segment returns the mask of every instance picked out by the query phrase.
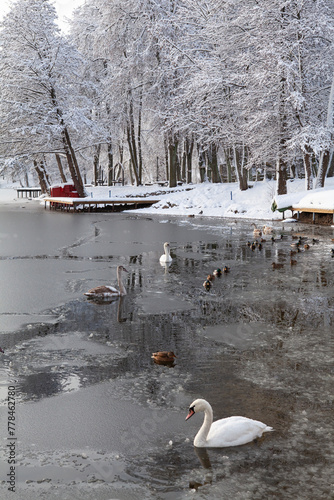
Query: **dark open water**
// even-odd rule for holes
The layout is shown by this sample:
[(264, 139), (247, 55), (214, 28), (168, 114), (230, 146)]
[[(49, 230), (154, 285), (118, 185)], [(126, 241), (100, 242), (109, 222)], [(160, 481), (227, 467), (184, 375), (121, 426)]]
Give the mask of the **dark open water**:
[[(261, 251), (248, 248), (247, 241), (253, 239), (251, 221), (150, 217), (131, 214), (68, 214), (50, 212), (33, 203), (22, 206), (0, 205), (0, 345), (6, 351), (0, 357), (1, 405), (1, 498), (92, 499), (255, 499), (334, 499), (333, 475), (334, 453), (333, 434), (334, 260), (331, 256), (333, 228), (275, 223), (278, 232), (288, 236), (272, 244), (268, 235)], [(255, 443), (196, 454), (191, 442), (202, 422), (202, 414), (185, 423), (188, 405), (197, 397), (205, 397), (213, 407), (215, 419), (238, 414), (264, 421), (276, 430)], [(108, 304), (90, 303), (82, 293), (98, 284), (115, 284), (116, 265), (123, 264), (129, 271), (126, 280), (128, 296)], [(15, 386), (15, 493), (8, 491), (7, 477), (9, 467), (7, 387)], [(294, 257), (298, 264), (290, 266), (291, 230), (307, 236), (310, 248)], [(155, 365), (150, 354), (157, 350), (172, 350), (178, 355), (174, 367)], [(207, 274), (227, 264), (231, 272), (216, 280), (209, 293), (201, 286)], [(159, 264), (163, 241), (170, 241), (174, 260), (167, 269)], [(273, 261), (285, 264), (282, 269), (272, 270)]]

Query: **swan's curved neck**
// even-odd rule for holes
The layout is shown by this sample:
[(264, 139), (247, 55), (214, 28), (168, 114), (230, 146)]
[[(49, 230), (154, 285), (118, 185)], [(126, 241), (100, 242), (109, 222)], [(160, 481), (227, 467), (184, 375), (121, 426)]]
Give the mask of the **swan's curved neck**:
[(122, 281), (121, 274), (122, 273), (121, 269), (117, 269), (117, 277), (118, 283), (120, 294), (121, 295), (126, 295), (127, 293), (124, 285)]
[(195, 435), (194, 444), (196, 446), (201, 446), (205, 445), (207, 438), (207, 436), (210, 430), (212, 424), (213, 418), (213, 412), (211, 407), (208, 403), (206, 407), (204, 410), (204, 420), (202, 425), (196, 436)]
[(166, 259), (170, 258), (170, 254), (169, 249), (166, 245), (164, 250), (165, 250)]

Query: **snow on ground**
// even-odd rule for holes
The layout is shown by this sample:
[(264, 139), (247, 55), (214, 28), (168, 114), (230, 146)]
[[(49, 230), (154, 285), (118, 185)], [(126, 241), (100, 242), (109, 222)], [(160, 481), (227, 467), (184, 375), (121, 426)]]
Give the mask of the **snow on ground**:
[[(93, 200), (113, 198), (136, 197), (144, 196), (161, 200), (151, 207), (137, 210), (141, 213), (162, 215), (176, 215), (180, 216), (197, 215), (212, 217), (226, 217), (260, 219), (269, 220), (282, 219), (282, 214), (278, 211), (272, 212), (271, 207), (274, 197), (280, 207), (290, 206), (292, 202), (302, 207), (310, 206), (334, 209), (334, 179), (329, 178), (324, 189), (311, 191), (305, 191), (305, 180), (294, 180), (288, 181), (288, 194), (280, 197), (275, 197), (276, 182), (267, 180), (251, 183), (251, 188), (245, 191), (240, 191), (237, 183), (231, 183), (213, 184), (208, 182), (200, 184), (182, 185), (175, 188), (161, 187), (157, 185), (147, 186), (116, 186), (86, 187), (87, 194)], [(7, 202), (19, 203), (36, 202), (45, 203), (40, 199), (29, 200), (17, 198), (15, 186), (10, 186), (0, 181), (0, 203)], [(286, 217), (292, 213), (288, 211)]]

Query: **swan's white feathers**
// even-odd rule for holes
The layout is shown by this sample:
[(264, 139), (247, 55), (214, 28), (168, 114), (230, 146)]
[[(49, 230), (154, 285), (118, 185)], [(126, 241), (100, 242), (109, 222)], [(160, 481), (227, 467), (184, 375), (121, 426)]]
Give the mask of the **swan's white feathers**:
[(252, 441), (256, 438), (261, 437), (264, 432), (268, 432), (274, 429), (259, 421), (239, 416), (234, 416), (218, 420), (213, 423), (213, 414), (211, 405), (205, 400), (201, 399), (197, 399), (189, 406), (189, 413), (186, 420), (196, 413), (204, 411), (204, 421), (194, 440), (195, 447), (215, 447), (217, 448), (243, 445)]
[(263, 432), (274, 430), (268, 427), (267, 425), (259, 421), (240, 416), (234, 416), (218, 420), (212, 423), (206, 442), (206, 447), (218, 447), (237, 446), (245, 444), (252, 441), (256, 438), (262, 436)]
[(172, 262), (173, 259), (172, 258), (169, 252), (169, 244), (170, 243), (166, 242), (164, 244), (164, 253), (165, 254), (161, 255), (160, 259), (159, 259), (161, 263), (165, 263)]

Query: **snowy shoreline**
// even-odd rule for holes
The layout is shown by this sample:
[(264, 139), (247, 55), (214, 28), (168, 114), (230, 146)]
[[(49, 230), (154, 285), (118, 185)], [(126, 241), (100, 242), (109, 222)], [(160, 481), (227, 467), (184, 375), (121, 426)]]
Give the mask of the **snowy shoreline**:
[[(282, 220), (282, 213), (270, 210), (275, 194), (276, 181), (266, 181), (250, 183), (250, 189), (241, 192), (237, 183), (225, 183), (213, 184), (208, 182), (200, 184), (182, 185), (175, 188), (162, 188), (158, 185), (144, 186), (119, 186), (115, 187), (105, 186), (98, 187), (90, 186), (86, 187), (87, 194), (94, 200), (104, 199), (109, 197), (116, 198), (154, 196), (161, 200), (153, 206), (130, 211), (141, 214), (187, 216), (198, 215), (205, 217), (232, 218), (239, 219)], [(329, 178), (324, 189), (320, 190), (305, 191), (305, 180), (294, 180), (288, 181), (288, 194), (278, 198), (286, 201), (278, 203), (279, 207), (288, 206), (292, 200), (300, 203), (299, 207), (303, 205), (304, 200), (315, 207), (322, 201), (334, 208), (334, 179)], [(0, 204), (17, 203), (39, 203), (44, 206), (43, 197), (32, 199), (17, 197), (15, 185), (9, 186), (1, 182), (0, 187)], [(290, 217), (291, 213), (288, 209), (284, 217)]]

